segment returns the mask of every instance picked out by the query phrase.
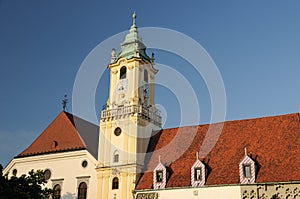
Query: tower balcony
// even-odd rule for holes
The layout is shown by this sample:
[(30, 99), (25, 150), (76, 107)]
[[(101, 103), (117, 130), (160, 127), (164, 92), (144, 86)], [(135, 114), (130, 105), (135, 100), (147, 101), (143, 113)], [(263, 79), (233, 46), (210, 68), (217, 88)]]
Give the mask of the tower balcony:
[(156, 111), (149, 110), (152, 109), (142, 105), (127, 105), (129, 106), (124, 106), (113, 109), (102, 110), (101, 115), (101, 121), (108, 121), (114, 119), (127, 118), (125, 117), (137, 116), (141, 117), (146, 120), (160, 127), (161, 127), (162, 123), (162, 118), (160, 115), (158, 110)]

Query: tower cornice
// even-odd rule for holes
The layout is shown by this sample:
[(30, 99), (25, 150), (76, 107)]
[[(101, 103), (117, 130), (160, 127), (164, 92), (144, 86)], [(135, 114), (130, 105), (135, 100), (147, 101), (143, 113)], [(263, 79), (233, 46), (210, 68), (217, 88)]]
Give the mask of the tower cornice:
[(150, 66), (149, 68), (155, 75), (158, 71), (158, 69), (154, 68), (153, 64), (152, 63), (148, 61), (144, 61), (144, 60), (138, 57), (134, 57), (130, 59), (122, 58), (117, 61), (118, 62), (108, 64), (107, 68), (110, 69), (112, 69), (116, 67), (120, 67), (122, 65), (128, 65), (128, 66), (130, 70), (130, 64), (134, 63), (135, 62), (141, 63), (138, 65), (133, 65), (133, 67), (137, 67), (145, 65), (149, 65)]

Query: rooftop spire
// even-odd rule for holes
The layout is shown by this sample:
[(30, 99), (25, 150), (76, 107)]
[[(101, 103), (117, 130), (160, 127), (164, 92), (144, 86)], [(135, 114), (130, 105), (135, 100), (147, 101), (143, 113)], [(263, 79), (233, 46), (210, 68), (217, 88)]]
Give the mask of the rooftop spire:
[(140, 37), (138, 33), (138, 29), (136, 24), (136, 20), (137, 16), (135, 12), (132, 15), (132, 25), (130, 28), (129, 33), (125, 36), (125, 40), (121, 43), (121, 51), (117, 56), (112, 59), (111, 63), (116, 62), (118, 59), (123, 58), (129, 59), (133, 57), (136, 57), (141, 58), (144, 60), (151, 62), (151, 58), (147, 55), (146, 51), (146, 47), (143, 42), (141, 37)]
[(136, 27), (136, 20), (137, 16), (135, 10), (132, 16), (133, 20), (133, 23), (131, 28), (137, 28)]
[(63, 111), (65, 111), (66, 110), (68, 101), (67, 96), (65, 93), (64, 97), (63, 101), (62, 99)]

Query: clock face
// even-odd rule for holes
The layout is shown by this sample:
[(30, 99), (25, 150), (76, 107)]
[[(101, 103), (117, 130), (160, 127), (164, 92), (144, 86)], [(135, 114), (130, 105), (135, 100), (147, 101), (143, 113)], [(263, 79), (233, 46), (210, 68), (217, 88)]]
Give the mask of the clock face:
[(128, 80), (126, 79), (122, 79), (124, 80), (121, 80), (117, 83), (116, 90), (117, 93), (122, 94), (126, 92), (128, 87)]
[(143, 92), (144, 96), (149, 97), (150, 93), (149, 84), (144, 84), (143, 87)]

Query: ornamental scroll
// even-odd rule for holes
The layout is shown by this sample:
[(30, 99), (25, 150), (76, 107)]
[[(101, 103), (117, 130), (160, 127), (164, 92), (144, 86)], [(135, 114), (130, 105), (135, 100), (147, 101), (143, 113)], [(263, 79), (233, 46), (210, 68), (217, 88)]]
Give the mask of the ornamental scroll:
[(136, 199), (157, 199), (158, 197), (158, 193), (138, 193)]

